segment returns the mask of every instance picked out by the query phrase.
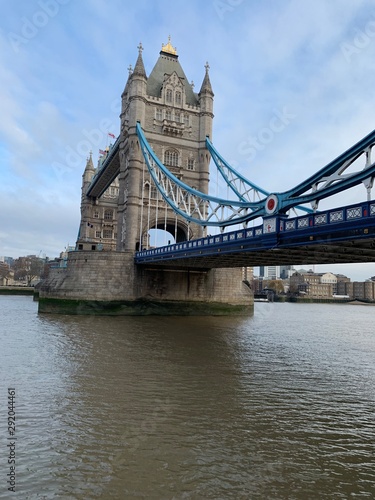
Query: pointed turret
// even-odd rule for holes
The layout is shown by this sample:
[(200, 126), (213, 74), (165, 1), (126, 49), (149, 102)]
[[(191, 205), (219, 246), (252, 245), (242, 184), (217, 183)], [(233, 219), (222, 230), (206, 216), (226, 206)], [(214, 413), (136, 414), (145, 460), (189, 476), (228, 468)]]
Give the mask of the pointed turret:
[(86, 195), (87, 192), (93, 177), (95, 174), (95, 170), (92, 158), (92, 153), (90, 150), (90, 155), (87, 159), (86, 165), (82, 176), (81, 199), (81, 220), (79, 233), (76, 245), (78, 249), (81, 243), (81, 239), (84, 239), (88, 237), (89, 226), (87, 217), (90, 212), (90, 208), (92, 204), (92, 202)]
[(211, 84), (209, 76), (209, 66), (208, 61), (205, 66), (206, 71), (199, 94), (200, 98), (203, 94), (208, 94), (212, 96), (213, 97), (214, 95)]
[(85, 169), (82, 178), (83, 176), (83, 184), (88, 183), (90, 183), (94, 175), (95, 171), (95, 170), (92, 158), (92, 153), (90, 150), (90, 155), (88, 159), (87, 157), (87, 161)]
[(126, 97), (129, 91), (130, 80), (133, 72), (133, 69), (131, 63), (128, 68), (128, 78), (126, 82), (125, 87), (124, 89), (121, 97), (124, 98), (125, 95)]
[(128, 68), (128, 76), (125, 87), (122, 93), (121, 98), (121, 112), (120, 117), (122, 125), (121, 131), (125, 131), (124, 127), (128, 122), (126, 111), (128, 107), (129, 101), (129, 96), (130, 84), (133, 71), (132, 65), (130, 64)]
[[(134, 69), (129, 71), (128, 83), (124, 89), (128, 89), (127, 94), (123, 94), (121, 119), (122, 121), (122, 129), (125, 129), (129, 126), (135, 126), (137, 121), (143, 122), (145, 114), (145, 102), (147, 82), (147, 77), (143, 62), (142, 55), (143, 47), (141, 43), (137, 46), (139, 53)], [(128, 107), (131, 98), (133, 105)]]
[(212, 120), (214, 116), (213, 113), (213, 99), (214, 95), (211, 84), (209, 76), (209, 66), (206, 62), (205, 69), (205, 74), (200, 91), (198, 95), (200, 104), (200, 140), (204, 141), (206, 136), (211, 138), (212, 132)]
[(147, 77), (143, 61), (142, 55), (143, 47), (141, 42), (138, 47), (139, 52), (137, 60), (132, 74), (133, 76), (136, 75), (143, 77), (147, 79)]

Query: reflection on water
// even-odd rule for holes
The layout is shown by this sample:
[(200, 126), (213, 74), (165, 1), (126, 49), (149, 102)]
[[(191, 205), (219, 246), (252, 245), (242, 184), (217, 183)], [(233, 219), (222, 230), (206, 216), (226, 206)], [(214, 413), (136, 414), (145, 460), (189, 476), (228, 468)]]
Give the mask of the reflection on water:
[[(374, 308), (344, 305), (256, 304), (255, 315), (249, 318), (197, 317), (87, 317), (37, 315), (35, 303), (27, 297), (0, 297), (0, 313), (2, 318), (0, 367), (3, 401), (8, 386), (15, 385), (17, 393), (17, 498), (150, 498), (154, 499), (341, 498), (373, 498), (375, 491), (374, 445), (375, 383), (375, 337), (373, 331)], [(0, 498), (8, 498), (5, 481), (0, 486)], [(2, 432), (2, 449), (7, 445)]]

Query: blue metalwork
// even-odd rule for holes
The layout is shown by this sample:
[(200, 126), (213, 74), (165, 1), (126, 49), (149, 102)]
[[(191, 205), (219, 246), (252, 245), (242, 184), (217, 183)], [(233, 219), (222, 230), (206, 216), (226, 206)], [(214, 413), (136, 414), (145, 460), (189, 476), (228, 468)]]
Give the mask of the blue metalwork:
[[(245, 224), (250, 221), (260, 217), (267, 217), (271, 215), (285, 214), (288, 210), (310, 202), (315, 210), (320, 200), (362, 183), (366, 186), (369, 200), (375, 172), (375, 162), (371, 163), (371, 150), (375, 143), (375, 130), (370, 134), (308, 179), (294, 188), (283, 193), (273, 193), (258, 201), (243, 201), (247, 194), (252, 190), (263, 194), (267, 193), (248, 181), (228, 165), (213, 147), (209, 147), (214, 159), (221, 165), (219, 169), (231, 188), (242, 201), (226, 200), (204, 194), (185, 184), (172, 174), (161, 162), (152, 150), (145, 137), (139, 123), (137, 123), (137, 133), (145, 160), (151, 175), (157, 187), (165, 200), (176, 212), (189, 221), (205, 226), (223, 227), (241, 223)], [(366, 159), (363, 170), (350, 174), (343, 174), (362, 154)], [(245, 185), (250, 187), (241, 192)], [(228, 172), (224, 172), (223, 165)]]
[[(236, 195), (239, 200), (227, 200), (202, 193), (185, 184), (176, 177), (165, 167), (152, 150), (146, 139), (139, 123), (137, 123), (136, 130), (147, 166), (156, 186), (165, 200), (173, 210), (187, 220), (203, 226), (211, 226), (223, 228), (236, 224), (241, 224), (245, 226), (249, 222), (260, 217), (266, 218), (272, 215), (282, 215), (295, 207), (310, 212), (312, 211), (300, 205), (311, 203), (315, 211), (320, 200), (357, 185), (363, 183), (367, 190), (369, 200), (375, 174), (375, 162), (371, 162), (371, 153), (375, 143), (375, 130), (316, 173), (295, 187), (282, 193), (275, 193), (271, 194), (255, 185), (240, 174), (227, 163), (207, 139), (206, 144), (217, 167), (229, 186)], [(115, 159), (119, 152), (120, 137), (118, 137), (92, 181), (87, 194), (90, 196), (100, 178)], [(344, 172), (362, 156), (366, 158), (362, 169), (350, 174)], [(249, 199), (251, 193), (259, 198), (256, 202)], [(108, 182), (113, 180), (113, 172)], [(104, 192), (102, 187), (100, 193)]]
[[(375, 256), (375, 200), (352, 205), (341, 207), (322, 212), (310, 214), (290, 219), (281, 216), (269, 217), (264, 220), (262, 225), (184, 242), (136, 252), (135, 257), (135, 264), (176, 262), (182, 259), (186, 260), (207, 257), (214, 257), (218, 268), (217, 262), (229, 253), (241, 254), (243, 252), (261, 254), (265, 251), (273, 250), (276, 260), (280, 250), (312, 246), (324, 242), (327, 246), (349, 241), (349, 248), (357, 254), (358, 262), (363, 261), (362, 254), (354, 246), (356, 241), (370, 241), (369, 249), (364, 258), (369, 255)], [(356, 262), (355, 258), (351, 252), (349, 262)], [(250, 259), (248, 265), (252, 265)]]
[(271, 194), (250, 181), (243, 176), (232, 167), (228, 163), (214, 147), (208, 137), (206, 137), (206, 146), (217, 168), (227, 184), (238, 197), (242, 201), (255, 201), (251, 199), (251, 195), (258, 197), (258, 201), (262, 199), (260, 195), (267, 196)]
[[(228, 186), (238, 197), (242, 201), (255, 201), (251, 199), (251, 195), (259, 200), (262, 199), (260, 195), (264, 195), (268, 197), (271, 194), (250, 181), (243, 176), (231, 166), (229, 164), (214, 147), (208, 137), (206, 137), (206, 146), (218, 170), (226, 182)], [(296, 206), (295, 208), (308, 213), (312, 213), (314, 211), (309, 208), (301, 206)]]
[(166, 168), (153, 151), (146, 138), (139, 123), (137, 123), (136, 130), (143, 154), (150, 174), (156, 186), (162, 195), (163, 199), (169, 204), (174, 211), (188, 221), (204, 226), (224, 227), (230, 225), (245, 223), (250, 220), (249, 213), (258, 211), (260, 207), (259, 203), (246, 202), (242, 201), (221, 199), (201, 192), (191, 187), (184, 183), (175, 176)]
[[(295, 187), (283, 193), (275, 193), (277, 200), (277, 209), (273, 213), (282, 213), (295, 205), (311, 202), (315, 208), (319, 200), (323, 199), (355, 186), (363, 182), (368, 192), (368, 199), (370, 199), (370, 191), (372, 187), (375, 173), (375, 162), (371, 162), (371, 151), (375, 144), (375, 130), (316, 173)], [(345, 170), (349, 168), (361, 155), (365, 155), (365, 163), (364, 167), (361, 171), (350, 174), (344, 174)]]

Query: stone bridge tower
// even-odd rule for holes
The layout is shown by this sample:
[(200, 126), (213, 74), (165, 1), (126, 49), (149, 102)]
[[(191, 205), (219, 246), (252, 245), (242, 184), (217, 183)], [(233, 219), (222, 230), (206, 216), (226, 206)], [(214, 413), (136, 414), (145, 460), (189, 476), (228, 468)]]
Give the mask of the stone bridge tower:
[(194, 93), (194, 85), (188, 81), (178, 59), (177, 52), (169, 39), (168, 43), (162, 46), (159, 57), (148, 78), (146, 73), (142, 57), (142, 45), (138, 45), (139, 53), (134, 69), (129, 68), (129, 76), (122, 95), (120, 161), (117, 245), (117, 251), (135, 250), (148, 246), (148, 230), (153, 228), (167, 230), (178, 242), (202, 236), (202, 227), (189, 223), (176, 215), (162, 199), (150, 179), (136, 135), (136, 123), (140, 122), (148, 141), (156, 154), (174, 175), (190, 186), (208, 194), (210, 156), (205, 147), (205, 138), (212, 135), (213, 105), (213, 93), (208, 73), (208, 64), (199, 93)]
[[(148, 77), (143, 62), (141, 44), (134, 69), (130, 68), (127, 82), (122, 95), (121, 128), (118, 147), (110, 165), (114, 168), (113, 175), (118, 177), (115, 184), (108, 187), (94, 199), (87, 195), (95, 170), (90, 156), (83, 177), (80, 233), (75, 251), (69, 253), (66, 267), (53, 269), (40, 287), (39, 311), (59, 313), (138, 315), (154, 314), (163, 315), (210, 315), (247, 314), (253, 310), (253, 296), (245, 283), (242, 268), (198, 269), (136, 265), (134, 261), (135, 251), (149, 245), (149, 229), (165, 229), (178, 242), (203, 236), (203, 228), (196, 224), (189, 224), (165, 204), (149, 176), (136, 132), (136, 123), (140, 123), (147, 139), (157, 156), (184, 183), (204, 193), (208, 193), (210, 156), (205, 146), (206, 136), (212, 136), (213, 108), (213, 94), (207, 65), (199, 93), (195, 93), (193, 84), (189, 83), (179, 62), (177, 53), (170, 41), (162, 47), (158, 60)], [(110, 170), (103, 173), (109, 180), (112, 175)]]

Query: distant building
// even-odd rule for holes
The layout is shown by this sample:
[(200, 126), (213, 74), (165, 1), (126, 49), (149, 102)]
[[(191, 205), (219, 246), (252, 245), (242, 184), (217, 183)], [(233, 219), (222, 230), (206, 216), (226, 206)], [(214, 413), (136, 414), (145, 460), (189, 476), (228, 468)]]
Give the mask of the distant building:
[(353, 299), (371, 301), (375, 301), (375, 282), (371, 280), (363, 282), (338, 282), (337, 287), (337, 293), (340, 295), (346, 295)]
[(4, 262), (8, 264), (11, 268), (14, 263), (14, 261), (15, 259), (11, 257), (7, 256), (0, 256), (0, 262)]
[[(253, 282), (253, 287), (252, 285), (253, 291), (253, 293), (256, 295), (262, 293), (263, 287), (263, 277), (254, 277)], [(265, 282), (266, 284), (266, 281)]]
[(294, 270), (293, 266), (260, 266), (259, 271), (259, 273), (260, 277), (268, 279), (286, 279), (290, 278), (290, 277), (294, 271)]
[(294, 270), (293, 266), (280, 266), (280, 278), (284, 280), (287, 279), (289, 279), (292, 274), (293, 274)]
[[(375, 301), (375, 277), (363, 282), (352, 282), (347, 276), (340, 274), (335, 274), (330, 272), (324, 273), (316, 273), (312, 270), (299, 269), (292, 274), (289, 280), (282, 280), (285, 291), (293, 294), (315, 298), (347, 297), (354, 300)], [(262, 294), (264, 290), (275, 285), (276, 279), (269, 279), (262, 275), (253, 279), (253, 288), (254, 294)], [(264, 275), (269, 273), (272, 274), (272, 266), (270, 266), (271, 271), (268, 271), (266, 267), (260, 268)]]
[(337, 277), (331, 273), (315, 273), (311, 270), (307, 271), (297, 271), (290, 277), (290, 292), (311, 297), (320, 298), (328, 298), (333, 296), (337, 289)]
[(10, 266), (5, 262), (1, 260), (0, 261), (0, 286), (6, 286), (10, 284), (13, 280), (13, 274), (10, 270)]
[(329, 272), (322, 274), (320, 277), (320, 283), (323, 284), (328, 284), (332, 285), (332, 294), (337, 294), (337, 276), (334, 274), (330, 272)]
[(269, 279), (279, 279), (280, 277), (280, 266), (261, 266), (260, 269), (260, 277), (266, 278)]

